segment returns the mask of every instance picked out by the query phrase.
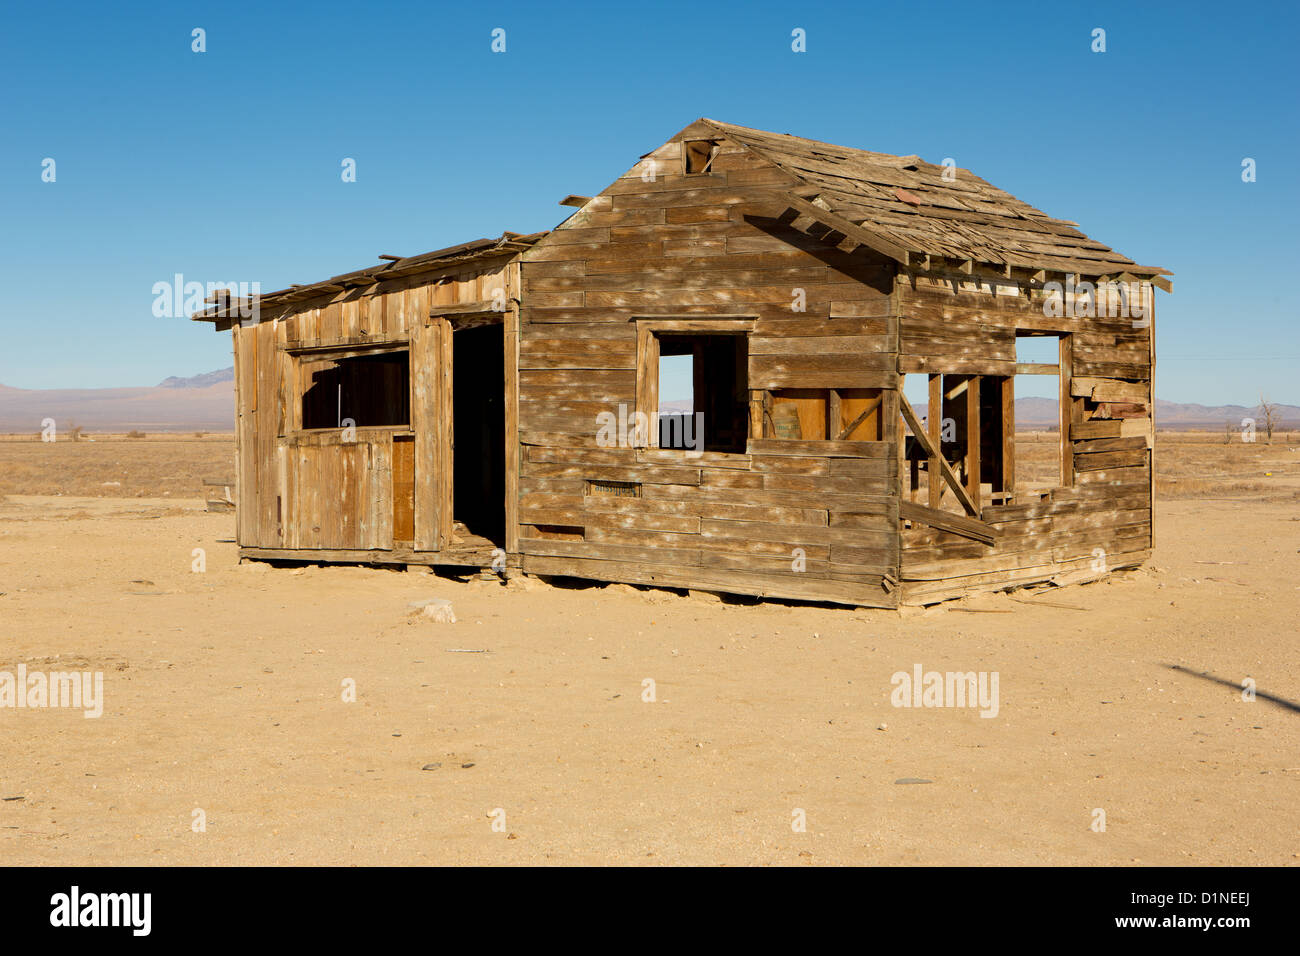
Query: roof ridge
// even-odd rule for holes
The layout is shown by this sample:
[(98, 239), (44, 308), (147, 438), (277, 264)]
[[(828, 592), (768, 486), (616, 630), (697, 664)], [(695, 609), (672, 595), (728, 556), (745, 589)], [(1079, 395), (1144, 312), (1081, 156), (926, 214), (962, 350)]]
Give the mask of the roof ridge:
[(838, 151), (844, 151), (872, 157), (880, 157), (904, 163), (923, 163), (928, 166), (936, 165), (922, 159), (916, 154), (902, 155), (870, 150), (822, 141), (787, 133), (781, 133), (728, 123), (703, 117), (702, 120), (710, 125), (723, 130), (753, 133), (769, 136), (785, 137), (793, 141)]

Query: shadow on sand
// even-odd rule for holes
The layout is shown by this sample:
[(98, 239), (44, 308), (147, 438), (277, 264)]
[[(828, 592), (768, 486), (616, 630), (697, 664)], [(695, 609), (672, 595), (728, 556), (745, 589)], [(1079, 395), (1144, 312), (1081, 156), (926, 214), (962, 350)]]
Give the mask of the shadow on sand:
[[(1221, 678), (1206, 672), (1195, 672), (1179, 665), (1166, 664), (1169, 669), (1227, 687), (1239, 692), (1243, 689), (1240, 683)], [(1295, 713), (1300, 713), (1300, 703), (1270, 694), (1261, 690), (1255, 689), (1255, 696), (1259, 699), (1267, 701)]]

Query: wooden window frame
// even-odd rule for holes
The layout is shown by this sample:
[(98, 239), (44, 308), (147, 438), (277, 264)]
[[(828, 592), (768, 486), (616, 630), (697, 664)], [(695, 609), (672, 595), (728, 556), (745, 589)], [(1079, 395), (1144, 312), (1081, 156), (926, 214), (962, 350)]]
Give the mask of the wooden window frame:
[[(340, 427), (306, 429), (302, 424), (302, 409), (304, 379), (303, 368), (306, 364), (322, 361), (331, 361), (405, 351), (408, 355), (408, 408), (414, 408), (414, 378), (410, 363), (411, 346), (409, 340), (400, 340), (364, 344), (294, 347), (280, 349), (284, 395), (279, 433), (280, 437), (300, 439), (305, 436), (341, 435), (345, 429)], [(404, 425), (388, 425), (356, 426), (356, 434), (388, 434), (402, 436), (415, 434), (410, 420)]]
[(645, 412), (649, 420), (657, 424), (650, 426), (647, 442), (639, 447), (659, 448), (657, 417), (659, 402), (659, 367), (660, 353), (658, 335), (662, 333), (749, 336), (754, 330), (758, 316), (747, 314), (726, 316), (662, 315), (634, 316), (637, 337), (636, 354), (635, 412)]
[[(1010, 402), (1014, 409), (1014, 379), (1016, 375), (1037, 374), (1056, 375), (1058, 379), (1058, 453), (1059, 461), (1058, 474), (1059, 482), (1054, 488), (1066, 489), (1077, 487), (1077, 477), (1074, 469), (1072, 443), (1072, 426), (1082, 421), (1082, 400), (1071, 395), (1073, 358), (1073, 333), (1069, 331), (1045, 331), (1026, 329), (1016, 329), (1014, 338), (1056, 338), (1058, 342), (1058, 363), (1016, 363), (1015, 374), (1009, 378)], [(1014, 470), (1007, 481), (1007, 494), (1014, 498)], [(1011, 421), (1010, 445), (1014, 446), (1014, 416)], [(1008, 428), (1005, 414), (1003, 428)], [(1004, 447), (1008, 442), (1004, 434)]]
[[(712, 171), (712, 167), (720, 152), (720, 142), (716, 139), (704, 138), (700, 139), (682, 140), (682, 171), (684, 176), (700, 176), (709, 175)], [(690, 162), (689, 157), (691, 145), (706, 143), (710, 146), (709, 156), (702, 169), (693, 171), (689, 167)]]

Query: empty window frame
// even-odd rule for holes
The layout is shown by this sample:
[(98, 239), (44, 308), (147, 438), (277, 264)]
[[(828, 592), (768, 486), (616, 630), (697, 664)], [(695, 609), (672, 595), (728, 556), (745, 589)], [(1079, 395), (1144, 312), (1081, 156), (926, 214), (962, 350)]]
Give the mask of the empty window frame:
[[(1070, 434), (1072, 422), (1079, 420), (1079, 401), (1071, 396), (1072, 339), (1069, 334), (1021, 330), (1016, 332), (1016, 376), (1012, 388), (1014, 398), (1020, 402), (1018, 455), (1019, 463), (1018, 484), (1022, 492), (1041, 493), (1056, 487), (1072, 487), (1075, 481)], [(1044, 431), (1055, 432), (1055, 439), (1041, 435)]]
[(744, 453), (749, 436), (748, 333), (753, 327), (752, 318), (733, 319), (638, 319), (638, 356), (637, 409), (649, 418), (648, 444), (654, 447), (695, 451)]
[(715, 141), (707, 140), (683, 141), (684, 174), (691, 175), (709, 173), (720, 148)]
[[(936, 446), (978, 511), (986, 503), (1006, 503), (1011, 500), (1014, 484), (1014, 446), (1007, 437), (1014, 434), (1014, 410), (1011, 406), (1011, 377), (951, 374), (928, 375), (923, 428), (932, 446)], [(920, 441), (909, 435), (904, 444), (904, 491), (910, 499), (938, 508), (957, 504), (954, 493), (940, 474), (939, 464), (930, 460)]]
[(378, 352), (328, 357), (300, 356), (297, 375), (300, 391), (300, 427), (305, 430), (340, 429), (348, 426), (371, 427), (410, 428), (410, 359), (408, 350)]
[[(747, 338), (741, 335), (693, 334), (656, 334), (659, 356), (659, 447), (703, 451), (744, 452), (748, 435)], [(670, 385), (675, 386), (671, 392), (665, 388)]]

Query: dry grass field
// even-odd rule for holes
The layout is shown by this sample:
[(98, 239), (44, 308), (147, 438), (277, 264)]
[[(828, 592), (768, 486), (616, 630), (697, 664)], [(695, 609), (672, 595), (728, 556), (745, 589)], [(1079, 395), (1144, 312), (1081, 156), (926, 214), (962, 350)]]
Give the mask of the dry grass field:
[(234, 478), (234, 435), (229, 433), (191, 433), (182, 435), (158, 434), (132, 438), (124, 434), (96, 434), (80, 441), (71, 441), (62, 436), (58, 442), (45, 443), (33, 436), (0, 436), (0, 494), (141, 498), (148, 497), (203, 498), (203, 478)]
[[(1294, 433), (1251, 445), (1193, 432), (1158, 439), (1155, 556), (1148, 566), (1098, 583), (1048, 592), (999, 594), (900, 614), (562, 582), (501, 585), (462, 577), (353, 567), (276, 568), (236, 562), (233, 515), (203, 512), (200, 480), (232, 473), (231, 437), (95, 436), (95, 442), (0, 441), (0, 669), (102, 671), (103, 716), (90, 720), (74, 709), (0, 709), (0, 855), (10, 864), (891, 864), (1300, 865), (1300, 447)], [(892, 707), (892, 674), (924, 670), (997, 672), (1001, 686), (996, 718), (973, 709)], [(1056, 437), (1024, 434), (1017, 455), (1027, 479), (1050, 480)], [(433, 596), (452, 600), (458, 622), (439, 625), (412, 613), (409, 603)]]

